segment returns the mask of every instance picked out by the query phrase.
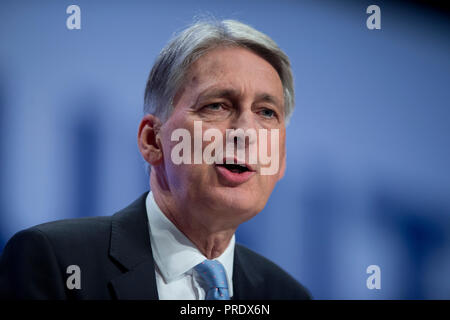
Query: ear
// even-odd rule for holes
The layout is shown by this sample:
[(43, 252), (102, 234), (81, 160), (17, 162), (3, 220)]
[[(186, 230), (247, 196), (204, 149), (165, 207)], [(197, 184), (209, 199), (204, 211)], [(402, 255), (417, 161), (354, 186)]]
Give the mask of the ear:
[(144, 159), (150, 164), (154, 166), (160, 164), (163, 159), (161, 140), (159, 135), (161, 126), (162, 125), (159, 119), (155, 116), (150, 114), (146, 114), (141, 121), (138, 132), (138, 146), (141, 153)]

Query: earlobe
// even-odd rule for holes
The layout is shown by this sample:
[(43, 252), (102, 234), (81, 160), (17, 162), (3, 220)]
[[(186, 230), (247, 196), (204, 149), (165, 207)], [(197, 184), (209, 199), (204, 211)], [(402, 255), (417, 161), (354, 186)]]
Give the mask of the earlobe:
[(146, 161), (150, 164), (154, 166), (160, 164), (163, 158), (162, 150), (162, 146), (160, 136), (161, 121), (154, 115), (146, 114), (143, 118), (140, 124), (138, 134), (138, 146), (142, 155)]

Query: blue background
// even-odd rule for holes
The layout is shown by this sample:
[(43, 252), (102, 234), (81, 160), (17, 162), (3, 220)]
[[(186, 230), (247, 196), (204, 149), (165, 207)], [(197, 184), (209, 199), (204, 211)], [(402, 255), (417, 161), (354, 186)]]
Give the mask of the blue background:
[[(141, 117), (146, 79), (156, 56), (174, 32), (182, 30), (197, 14), (242, 20), (272, 37), (291, 58), (296, 86), (297, 106), (287, 132), (287, 174), (277, 186), (264, 211), (238, 229), (237, 240), (275, 261), (305, 285), (317, 299), (450, 299), (450, 117), (449, 100), (450, 42), (448, 13), (420, 5), (388, 1), (271, 1), (257, 0), (173, 1), (1, 1), (0, 12), (0, 249), (16, 231), (51, 220), (96, 215), (109, 215), (124, 207), (148, 189), (148, 181), (136, 142), (137, 127)], [(367, 30), (365, 9), (373, 3), (381, 7), (381, 30)], [(81, 30), (68, 30), (66, 9), (72, 3), (81, 7)], [(373, 264), (381, 267), (381, 290), (368, 290), (366, 268)]]

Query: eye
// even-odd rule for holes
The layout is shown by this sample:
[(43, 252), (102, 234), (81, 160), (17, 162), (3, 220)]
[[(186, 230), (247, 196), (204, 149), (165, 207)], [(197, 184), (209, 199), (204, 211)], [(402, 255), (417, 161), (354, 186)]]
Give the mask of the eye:
[(213, 111), (218, 111), (222, 109), (223, 109), (223, 107), (221, 103), (211, 103), (213, 104), (209, 104), (203, 107), (202, 109), (207, 109)]
[(276, 115), (275, 111), (266, 108), (264, 109), (260, 112), (263, 117), (270, 118), (274, 118)]

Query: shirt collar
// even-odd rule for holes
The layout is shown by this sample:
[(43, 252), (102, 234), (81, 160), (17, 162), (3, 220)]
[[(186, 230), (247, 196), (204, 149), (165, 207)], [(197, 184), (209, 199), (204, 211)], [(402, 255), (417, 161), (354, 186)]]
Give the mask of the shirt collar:
[[(152, 192), (150, 191), (146, 199), (146, 206), (149, 223), (151, 244), (154, 260), (165, 282), (168, 283), (179, 278), (198, 264), (207, 259), (187, 237), (168, 219), (155, 202)], [(215, 259), (222, 263), (225, 269), (229, 286), (230, 296), (232, 296), (232, 281), (235, 239), (234, 233), (228, 246), (222, 254), (222, 255)]]

